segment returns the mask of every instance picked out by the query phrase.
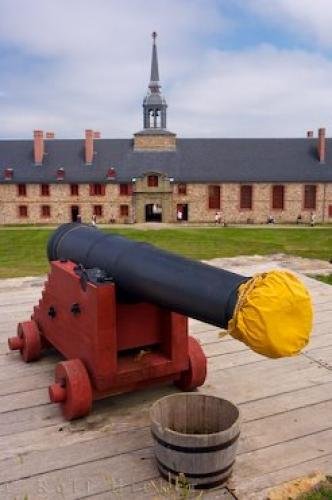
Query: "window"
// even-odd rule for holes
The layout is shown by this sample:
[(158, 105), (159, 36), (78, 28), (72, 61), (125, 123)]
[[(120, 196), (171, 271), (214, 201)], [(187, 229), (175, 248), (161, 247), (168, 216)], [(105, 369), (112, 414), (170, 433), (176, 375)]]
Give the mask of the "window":
[(77, 184), (71, 184), (70, 187), (70, 192), (71, 196), (78, 196), (79, 194), (79, 185)]
[(103, 214), (103, 209), (102, 205), (94, 205), (93, 208), (93, 215), (98, 216), (100, 216), (100, 218)]
[(112, 167), (108, 169), (106, 178), (109, 180), (115, 179), (116, 175), (116, 170)]
[(208, 188), (208, 197), (209, 209), (220, 209), (220, 186), (216, 185), (209, 185)]
[(272, 188), (272, 208), (275, 209), (279, 209), (283, 210), (284, 208), (284, 185), (273, 185)]
[(63, 168), (59, 168), (57, 171), (57, 180), (64, 180), (65, 176), (65, 170)]
[(26, 196), (27, 194), (26, 188), (26, 184), (18, 184), (17, 187), (17, 192), (18, 196)]
[(305, 185), (304, 188), (304, 208), (307, 209), (316, 209), (316, 185)]
[(13, 176), (13, 169), (11, 168), (6, 168), (4, 171), (4, 179), (7, 180), (12, 180)]
[(129, 214), (129, 205), (125, 205), (124, 204), (120, 205), (120, 216), (123, 217), (127, 217)]
[(51, 216), (51, 210), (49, 205), (42, 205), (41, 208), (41, 217), (47, 218)]
[(332, 205), (331, 203), (328, 207), (328, 217), (331, 218), (332, 218)]
[(132, 186), (130, 184), (126, 183), (122, 183), (119, 185), (119, 189), (120, 195), (128, 196), (132, 194)]
[(252, 185), (242, 185), (240, 188), (240, 209), (246, 209), (251, 210), (252, 208)]
[(41, 184), (40, 189), (41, 196), (49, 196), (50, 194), (49, 184)]
[(186, 195), (187, 193), (187, 185), (184, 183), (180, 183), (182, 184), (178, 184), (178, 194), (181, 195)]
[(101, 184), (90, 184), (90, 196), (104, 196), (105, 194), (105, 185)]
[(28, 217), (28, 207), (25, 205), (21, 205), (18, 207), (19, 213), (19, 217)]
[(149, 175), (148, 178), (148, 186), (151, 187), (158, 187), (158, 176), (156, 175)]

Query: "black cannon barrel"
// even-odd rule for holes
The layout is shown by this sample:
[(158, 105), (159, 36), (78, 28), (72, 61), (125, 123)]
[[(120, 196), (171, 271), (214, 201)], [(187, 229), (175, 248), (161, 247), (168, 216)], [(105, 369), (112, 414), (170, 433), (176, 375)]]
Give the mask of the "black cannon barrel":
[(70, 223), (61, 225), (53, 234), (48, 243), (48, 257), (50, 261), (55, 260), (68, 259), (87, 268), (96, 267), (102, 269), (113, 278), (118, 287), (125, 292), (135, 295), (143, 301), (148, 301), (196, 319), (221, 327), (226, 327), (229, 320), (232, 316), (237, 298), (237, 290), (240, 284), (247, 281), (246, 277), (199, 262), (188, 259), (155, 247), (149, 244), (138, 242), (113, 234), (106, 234), (92, 226), (81, 224)]

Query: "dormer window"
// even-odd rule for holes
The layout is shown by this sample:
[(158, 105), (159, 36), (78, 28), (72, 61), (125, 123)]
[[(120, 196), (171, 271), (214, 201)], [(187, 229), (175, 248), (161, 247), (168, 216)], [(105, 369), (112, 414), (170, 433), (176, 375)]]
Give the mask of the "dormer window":
[(149, 175), (147, 180), (148, 182), (148, 187), (158, 187), (158, 176), (156, 175)]
[(7, 181), (9, 181), (13, 179), (13, 169), (11, 168), (6, 168), (4, 171), (4, 179)]
[(60, 181), (64, 180), (65, 174), (65, 170), (63, 168), (59, 168), (57, 171), (57, 180)]
[(107, 178), (108, 180), (112, 180), (116, 178), (116, 170), (112, 167), (108, 169), (107, 174)]

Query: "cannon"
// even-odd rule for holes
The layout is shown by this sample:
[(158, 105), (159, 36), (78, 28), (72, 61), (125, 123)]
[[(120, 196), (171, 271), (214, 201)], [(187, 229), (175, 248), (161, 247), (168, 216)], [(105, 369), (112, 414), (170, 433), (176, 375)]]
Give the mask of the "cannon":
[[(25, 362), (36, 361), (47, 347), (54, 347), (66, 359), (56, 364), (55, 381), (49, 388), (50, 401), (60, 403), (65, 418), (69, 420), (89, 414), (93, 400), (166, 382), (173, 382), (182, 390), (189, 391), (203, 385), (206, 377), (206, 357), (199, 342), (188, 334), (188, 316), (222, 328), (232, 326), (233, 336), (249, 344), (241, 335), (242, 314), (245, 307), (244, 295), (253, 288), (253, 281), (246, 277), (174, 254), (145, 243), (138, 242), (113, 234), (105, 234), (93, 226), (72, 223), (60, 226), (49, 239), (47, 251), (51, 267), (39, 304), (35, 306), (30, 320), (18, 324), (17, 336), (8, 339), (10, 350), (19, 350)], [(290, 315), (303, 311), (307, 297), (296, 280), (293, 284), (297, 302), (302, 302), (296, 311), (296, 304)], [(308, 334), (306, 326), (291, 354), (299, 351), (307, 341)], [(235, 315), (239, 324), (234, 328)], [(286, 296), (287, 305), (289, 310), (290, 300)], [(263, 280), (263, 290), (268, 282)], [(254, 344), (254, 350), (261, 352)]]

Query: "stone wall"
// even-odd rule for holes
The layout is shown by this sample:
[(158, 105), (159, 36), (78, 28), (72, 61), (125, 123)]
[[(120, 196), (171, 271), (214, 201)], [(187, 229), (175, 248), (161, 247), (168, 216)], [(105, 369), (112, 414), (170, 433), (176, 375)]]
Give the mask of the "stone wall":
[[(304, 209), (304, 184), (292, 183), (284, 184), (284, 210), (272, 209), (272, 185), (265, 183), (253, 183), (253, 201), (252, 209), (248, 209), (244, 210), (240, 208), (240, 184), (230, 183), (226, 184), (219, 184), (221, 191), (221, 209), (223, 220), (229, 223), (265, 223), (270, 213), (278, 223), (294, 223), (300, 212), (304, 221), (310, 221), (310, 214), (312, 210), (308, 209)], [(172, 213), (175, 221), (176, 215), (176, 206), (180, 203), (188, 203), (189, 222), (213, 222), (215, 217), (216, 209), (209, 209), (208, 204), (208, 185), (202, 184), (187, 184), (187, 195), (181, 195), (177, 194), (177, 185), (174, 186), (173, 203)], [(329, 211), (329, 207), (332, 203), (332, 184), (316, 184), (317, 188), (317, 196), (315, 213), (317, 222), (332, 222), (332, 218), (328, 217)]]
[[(18, 196), (17, 191), (17, 186), (14, 184), (0, 184), (0, 224), (16, 224), (37, 223), (42, 224), (71, 222), (71, 207), (76, 205), (79, 206), (83, 222), (90, 222), (93, 212), (93, 205), (102, 205), (103, 215), (96, 218), (99, 223), (107, 223), (113, 218), (118, 222), (131, 222), (132, 214), (131, 201), (132, 197), (120, 195), (119, 189), (119, 185), (113, 184), (107, 184), (105, 187), (105, 196), (90, 196), (89, 191), (89, 185), (85, 184), (79, 184), (79, 196), (71, 196), (70, 191), (70, 185), (57, 183), (59, 184), (50, 184), (50, 196), (41, 196), (40, 191), (40, 186), (36, 184), (26, 184), (27, 196)], [(129, 217), (120, 217), (120, 204), (129, 205)], [(41, 215), (41, 205), (46, 205), (50, 206), (51, 216), (46, 218)], [(19, 217), (19, 205), (26, 205), (28, 208), (28, 217)]]
[[(72, 205), (79, 205), (83, 222), (90, 222), (93, 211), (93, 205), (101, 205), (103, 209), (103, 215), (97, 218), (97, 222), (108, 223), (112, 219), (122, 223), (141, 222), (145, 222), (145, 205), (157, 203), (162, 206), (163, 222), (176, 222), (177, 204), (188, 204), (188, 222), (214, 222), (216, 209), (208, 209), (208, 184), (187, 184), (187, 191), (185, 195), (178, 194), (178, 185), (171, 182), (167, 177), (159, 176), (158, 187), (148, 187), (147, 182), (147, 175), (140, 179), (136, 179), (132, 195), (120, 195), (119, 185), (112, 183), (105, 185), (105, 196), (90, 196), (88, 184), (79, 184), (79, 196), (70, 196), (70, 185), (59, 183), (50, 185), (50, 196), (40, 196), (40, 186), (36, 184), (27, 184), (27, 196), (18, 196), (16, 184), (0, 184), (0, 224), (53, 223), (63, 223), (71, 220), (71, 209)], [(297, 183), (284, 184), (285, 188), (284, 210), (272, 210), (272, 185), (265, 183), (253, 183), (253, 210), (240, 210), (240, 185), (234, 183), (220, 184), (221, 192), (221, 210), (223, 218), (227, 223), (265, 223), (269, 214), (273, 215), (278, 223), (294, 223), (300, 212), (304, 221), (309, 221), (311, 210), (303, 208), (304, 190), (304, 185)], [(331, 184), (317, 184), (317, 204), (315, 212), (317, 222), (332, 222), (332, 207), (332, 188)], [(49, 205), (51, 210), (51, 216), (47, 218), (41, 216), (41, 205)], [(18, 211), (19, 205), (26, 205), (28, 209), (28, 217), (20, 217)], [(120, 215), (120, 205), (128, 205), (128, 216)]]
[(159, 134), (138, 134), (140, 133), (134, 135), (134, 150), (163, 150), (167, 151), (176, 149), (176, 135), (171, 133), (163, 134), (157, 135)]

